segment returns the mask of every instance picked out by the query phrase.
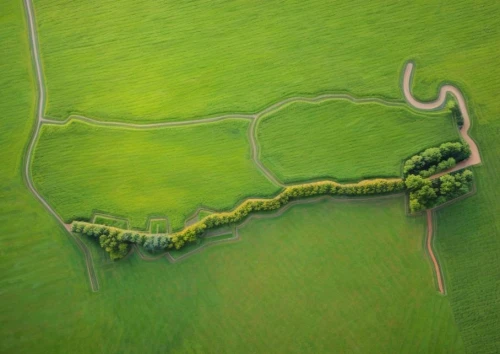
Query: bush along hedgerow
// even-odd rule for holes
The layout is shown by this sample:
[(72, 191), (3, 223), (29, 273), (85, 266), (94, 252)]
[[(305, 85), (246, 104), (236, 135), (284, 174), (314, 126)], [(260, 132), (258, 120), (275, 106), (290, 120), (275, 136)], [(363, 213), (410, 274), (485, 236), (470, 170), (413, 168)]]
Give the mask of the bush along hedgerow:
[(409, 207), (411, 212), (416, 212), (437, 206), (449, 200), (454, 199), (469, 192), (472, 186), (473, 173), (467, 169), (462, 172), (456, 172), (444, 175), (433, 180), (423, 178), (419, 175), (409, 175), (405, 181), (405, 184), (410, 193), (409, 200)]
[(403, 169), (403, 173), (405, 177), (411, 175), (419, 175), (425, 178), (429, 177), (436, 173), (440, 172), (455, 166), (457, 163), (466, 159), (470, 156), (471, 152), (469, 147), (467, 144), (460, 142), (448, 142), (440, 145), (439, 147), (429, 148), (405, 161)]
[(107, 251), (113, 260), (119, 259), (127, 255), (131, 243), (143, 246), (146, 250), (151, 252), (173, 248), (179, 249), (186, 244), (194, 241), (207, 230), (240, 222), (253, 212), (277, 210), (291, 201), (316, 196), (327, 195), (350, 196), (359, 196), (392, 193), (404, 190), (405, 185), (402, 179), (386, 180), (382, 179), (364, 181), (354, 184), (341, 184), (330, 181), (317, 182), (287, 187), (273, 199), (250, 199), (245, 201), (233, 211), (211, 214), (200, 221), (178, 232), (168, 235), (154, 235), (130, 231), (107, 226), (78, 221), (72, 222), (72, 231), (81, 234), (98, 239), (101, 247)]

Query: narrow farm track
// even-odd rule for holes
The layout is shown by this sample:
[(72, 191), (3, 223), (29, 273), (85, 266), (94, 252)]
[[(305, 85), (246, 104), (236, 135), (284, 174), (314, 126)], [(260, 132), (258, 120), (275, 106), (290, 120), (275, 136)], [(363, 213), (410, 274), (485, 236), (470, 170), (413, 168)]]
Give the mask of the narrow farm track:
[(409, 61), (406, 65), (403, 78), (403, 90), (404, 96), (407, 102), (416, 109), (425, 110), (436, 110), (444, 107), (446, 100), (448, 94), (452, 94), (458, 102), (459, 108), (464, 120), (464, 123), (460, 133), (463, 139), (470, 147), (471, 151), (471, 155), (468, 159), (461, 162), (452, 168), (434, 175), (430, 178), (437, 178), (445, 174), (471, 166), (476, 165), (481, 163), (481, 159), (478, 147), (474, 140), (470, 137), (469, 132), (471, 125), (471, 121), (464, 96), (457, 87), (450, 85), (444, 85), (440, 87), (439, 95), (437, 99), (431, 102), (421, 102), (415, 99), (411, 93), (411, 86), (415, 64)]
[(259, 119), (264, 116), (279, 110), (293, 103), (319, 103), (330, 100), (345, 100), (357, 103), (375, 103), (387, 106), (409, 108), (403, 101), (390, 100), (374, 97), (356, 97), (352, 95), (343, 93), (322, 94), (314, 97), (298, 96), (285, 99), (274, 104), (255, 114), (229, 114), (208, 118), (198, 118), (191, 120), (172, 122), (165, 122), (145, 124), (127, 123), (111, 121), (102, 121), (80, 115), (72, 115), (63, 121), (44, 118), (41, 111), (39, 115), (41, 124), (64, 125), (68, 124), (73, 121), (78, 121), (99, 126), (135, 129), (153, 129), (167, 127), (187, 126), (194, 125), (211, 123), (231, 119), (247, 119), (252, 121), (250, 126), (249, 135), (252, 159), (257, 167), (270, 182), (277, 186), (284, 187), (291, 185), (281, 182), (260, 160), (260, 152), (258, 143), (256, 137), (256, 132)]
[(432, 210), (427, 210), (426, 215), (427, 213), (427, 230), (426, 243), (427, 251), (434, 267), (435, 274), (439, 292), (444, 295), (445, 293), (443, 280), (440, 266), (438, 261), (434, 253), (432, 244), (433, 230)]
[(24, 174), (23, 176), (28, 188), (32, 193), (42, 204), (51, 215), (59, 222), (66, 232), (67, 236), (76, 243), (77, 246), (83, 254), (86, 263), (86, 267), (92, 291), (96, 292), (100, 290), (97, 276), (95, 270), (91, 252), (81, 240), (73, 235), (62, 219), (52, 208), (48, 203), (38, 192), (34, 187), (31, 177), (31, 162), (33, 151), (43, 120), (43, 112), (45, 100), (45, 92), (37, 42), (37, 37), (33, 12), (32, 5), (30, 0), (24, 0), (29, 30), (30, 46), (36, 74), (38, 91), (37, 110), (36, 123), (26, 153), (24, 160)]

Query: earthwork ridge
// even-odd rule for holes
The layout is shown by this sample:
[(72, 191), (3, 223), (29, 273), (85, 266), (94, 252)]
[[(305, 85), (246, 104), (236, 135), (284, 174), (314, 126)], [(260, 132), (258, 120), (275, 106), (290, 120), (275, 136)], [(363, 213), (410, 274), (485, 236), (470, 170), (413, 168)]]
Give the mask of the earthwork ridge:
[[(244, 114), (238, 113), (183, 121), (146, 124), (140, 124), (98, 121), (84, 116), (74, 115), (63, 121), (52, 120), (43, 116), (44, 111), (46, 94), (43, 74), (41, 64), (33, 6), (31, 0), (24, 0), (25, 9), (28, 25), (28, 31), (32, 59), (37, 81), (37, 101), (36, 120), (30, 140), (28, 144), (24, 158), (23, 174), (27, 187), (49, 212), (67, 232), (68, 237), (75, 242), (83, 254), (86, 262), (86, 267), (92, 291), (97, 292), (99, 287), (91, 252), (82, 241), (71, 232), (69, 227), (35, 188), (32, 181), (31, 170), (31, 161), (42, 124), (54, 124), (63, 125), (73, 120), (78, 120), (94, 125), (135, 129), (149, 129), (172, 126), (180, 126), (210, 123), (227, 119), (247, 119), (252, 121), (249, 130), (249, 135), (252, 152), (252, 158), (256, 165), (269, 180), (276, 185), (283, 187), (288, 186), (276, 178), (259, 160), (259, 149), (255, 136), (255, 132), (260, 118), (285, 106), (296, 102), (317, 103), (328, 100), (347, 100), (357, 103), (376, 103), (388, 106), (399, 106), (407, 109), (428, 110), (435, 110), (443, 107), (448, 93), (454, 95), (458, 102), (460, 110), (464, 118), (464, 125), (461, 131), (462, 138), (471, 146), (472, 154), (469, 159), (461, 163), (446, 173), (480, 163), (481, 161), (478, 148), (473, 139), (469, 137), (468, 132), (471, 124), (464, 97), (459, 89), (450, 85), (442, 86), (437, 100), (429, 103), (423, 103), (414, 99), (410, 91), (411, 82), (414, 66), (412, 62), (407, 62), (404, 73), (402, 88), (408, 106), (404, 101), (365, 97), (356, 97), (346, 93), (338, 93), (324, 94), (313, 97), (296, 97), (288, 98), (273, 104), (258, 113), (252, 114)], [(294, 205), (306, 202), (314, 202), (324, 197), (289, 203), (277, 213), (267, 215), (264, 217), (271, 217), (280, 215)], [(251, 215), (247, 220), (235, 228), (235, 235), (231, 240), (239, 239), (238, 229), (244, 226), (252, 217)], [(428, 250), (433, 260), (435, 260), (430, 241), (428, 244)], [(440, 274), (439, 265), (435, 263), (436, 274)], [(171, 261), (177, 261), (182, 258), (175, 259), (167, 257)], [(431, 218), (428, 215), (428, 222), (432, 222)], [(143, 254), (139, 253), (140, 257), (145, 259)], [(430, 177), (436, 178), (441, 174)], [(438, 281), (440, 285), (442, 281)]]

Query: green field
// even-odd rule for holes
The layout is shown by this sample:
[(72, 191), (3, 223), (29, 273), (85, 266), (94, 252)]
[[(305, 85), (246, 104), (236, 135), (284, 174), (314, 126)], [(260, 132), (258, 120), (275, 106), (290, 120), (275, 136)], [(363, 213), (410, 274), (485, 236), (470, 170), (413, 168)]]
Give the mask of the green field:
[(444, 113), (420, 115), (404, 107), (390, 107), (375, 103), (356, 104), (346, 100), (330, 100), (319, 104), (303, 103), (294, 103), (278, 111), (265, 116), (260, 120), (257, 129), (257, 136), (260, 147), (260, 157), (265, 166), (276, 174), (279, 179), (285, 182), (296, 182), (310, 179), (329, 178), (340, 180), (358, 180), (363, 178), (386, 177), (399, 177), (401, 173), (401, 161), (413, 154), (428, 147), (438, 145), (443, 142), (458, 139), (458, 133), (451, 116)]
[(119, 219), (117, 218), (109, 217), (98, 215), (96, 215), (93, 221), (93, 223), (115, 227), (123, 229), (127, 229), (129, 228), (128, 224), (126, 220)]
[(250, 157), (250, 147), (248, 141), (249, 122), (244, 120), (228, 120), (220, 122), (182, 127), (173, 127), (142, 130), (97, 127), (76, 121), (63, 126), (55, 125), (44, 125), (34, 156), (33, 165), (33, 181), (41, 193), (67, 222), (79, 218), (89, 218), (94, 210), (128, 217), (132, 227), (145, 229), (148, 215), (155, 214), (168, 215), (173, 230), (181, 228), (186, 218), (202, 205), (214, 209), (230, 209), (247, 196), (268, 196), (276, 193), (279, 188), (271, 184), (255, 166)]
[[(145, 122), (176, 120), (234, 112), (254, 112), (290, 96), (347, 91), (358, 96), (402, 97), (399, 86), (402, 66), (408, 58), (417, 61), (414, 92), (421, 99), (433, 99), (442, 80), (457, 84), (467, 97), (474, 125), (472, 134), (481, 149), (483, 166), (475, 168), (478, 194), (436, 213), (436, 252), (442, 264), (447, 291), (446, 297), (437, 294), (429, 261), (423, 250), (424, 219), (405, 217), (402, 200), (346, 204), (332, 202), (294, 207), (280, 218), (253, 221), (241, 230), (242, 241), (214, 246), (179, 263), (145, 262), (135, 255), (116, 263), (93, 241), (84, 239), (94, 254), (101, 291), (93, 294), (90, 289), (82, 254), (60, 226), (26, 188), (22, 176), (24, 155), (35, 121), (36, 87), (29, 50), (25, 15), (22, 1), (4, 0), (0, 17), (0, 84), (3, 90), (0, 99), (0, 250), (0, 352), (86, 353), (93, 352), (268, 352), (271, 347), (283, 352), (299, 352), (492, 353), (500, 353), (500, 235), (500, 159), (500, 88), (498, 58), (500, 3), (495, 1), (415, 2), (380, 3), (363, 1), (329, 3), (314, 1), (221, 2), (85, 1), (35, 0), (44, 73), (48, 91), (47, 114), (61, 120), (74, 112), (102, 120)], [(165, 186), (157, 179), (170, 180), (168, 168), (159, 171), (156, 162), (170, 154), (173, 147), (185, 148), (190, 138), (173, 132), (169, 141), (140, 138), (149, 134), (166, 135), (171, 128), (144, 131), (113, 129), (74, 123), (44, 130), (35, 161), (47, 162), (37, 182), (53, 188), (49, 194), (62, 197), (54, 205), (61, 214), (90, 216), (94, 208), (135, 218), (138, 226), (145, 227), (147, 215), (166, 215), (171, 206), (155, 196), (169, 188), (180, 194), (180, 187)], [(192, 173), (205, 174), (215, 166), (228, 172), (219, 178), (234, 183), (232, 191), (203, 193), (204, 185), (195, 193), (201, 193), (190, 206), (180, 205), (188, 215), (207, 197), (233, 206), (240, 194), (274, 189), (251, 164), (244, 122), (233, 151), (226, 152), (227, 140), (220, 144), (210, 141), (212, 123), (198, 127), (206, 130), (193, 145), (210, 142), (210, 149), (199, 148), (198, 156), (186, 155)], [(121, 184), (110, 182), (101, 168), (116, 166), (125, 155), (120, 171), (130, 178), (125, 166), (130, 160), (155, 176), (144, 176), (159, 185), (132, 201), (123, 195), (139, 196), (137, 189), (120, 192)], [(234, 179), (240, 172), (223, 159), (236, 157), (247, 165), (248, 185)], [(77, 182), (84, 173), (92, 190), (48, 180), (62, 175)], [(216, 152), (217, 158), (205, 163), (199, 157)], [(306, 136), (301, 122), (295, 122), (298, 137)], [(153, 155), (151, 147), (156, 144), (166, 155)], [(150, 156), (154, 161), (140, 160), (130, 152)], [(142, 197), (153, 203), (138, 211)], [(192, 188), (196, 180), (183, 176)], [(83, 126), (80, 136), (71, 130)], [(87, 198), (75, 204), (70, 198)]]
[(434, 80), (443, 78), (470, 83), (488, 76), (491, 57), (496, 53), (499, 9), (494, 2), (459, 1), (452, 5), (438, 4), (395, 2), (381, 6), (378, 2), (356, 1), (332, 4), (317, 0), (312, 1), (290, 0), (285, 6), (277, 0), (256, 2), (238, 1), (210, 1), (157, 3), (148, 1), (100, 1), (97, 10), (93, 2), (54, 0), (35, 0), (49, 100), (46, 109), (49, 116), (64, 118), (73, 112), (105, 120), (152, 121), (212, 115), (225, 112), (253, 112), (292, 95), (347, 90), (358, 95), (378, 95), (401, 97), (398, 85), (403, 61), (412, 57), (422, 62), (423, 70), (416, 76), (417, 84), (434, 84), (429, 88), (418, 88), (418, 92), (435, 93)]
[(166, 219), (155, 219), (150, 221), (149, 230), (151, 233), (155, 233), (162, 234), (167, 233), (168, 229), (168, 223)]

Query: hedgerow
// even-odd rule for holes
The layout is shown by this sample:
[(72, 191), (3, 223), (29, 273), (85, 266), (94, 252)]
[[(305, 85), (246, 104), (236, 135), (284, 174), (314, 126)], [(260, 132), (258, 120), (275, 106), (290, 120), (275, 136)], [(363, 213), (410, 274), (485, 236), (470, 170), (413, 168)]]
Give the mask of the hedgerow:
[(131, 244), (136, 244), (142, 246), (147, 250), (151, 252), (173, 248), (179, 249), (187, 243), (194, 241), (207, 230), (240, 222), (246, 218), (252, 212), (277, 210), (291, 201), (314, 196), (328, 195), (349, 196), (357, 196), (390, 193), (402, 191), (406, 187), (402, 179), (387, 180), (377, 179), (360, 182), (356, 184), (341, 184), (329, 181), (319, 182), (287, 187), (277, 196), (271, 199), (250, 199), (245, 201), (233, 211), (211, 214), (200, 221), (176, 233), (169, 235), (154, 235), (129, 231), (107, 226), (75, 221), (72, 225), (72, 231), (99, 239), (100, 244), (110, 255), (113, 260), (121, 258), (127, 254)]
[(470, 156), (471, 151), (468, 145), (461, 142), (448, 142), (440, 145), (439, 147), (429, 148), (420, 153), (413, 156), (406, 161), (403, 168), (403, 173), (405, 177), (411, 175), (419, 175), (425, 178), (444, 170), (454, 167), (457, 163), (466, 159)]

